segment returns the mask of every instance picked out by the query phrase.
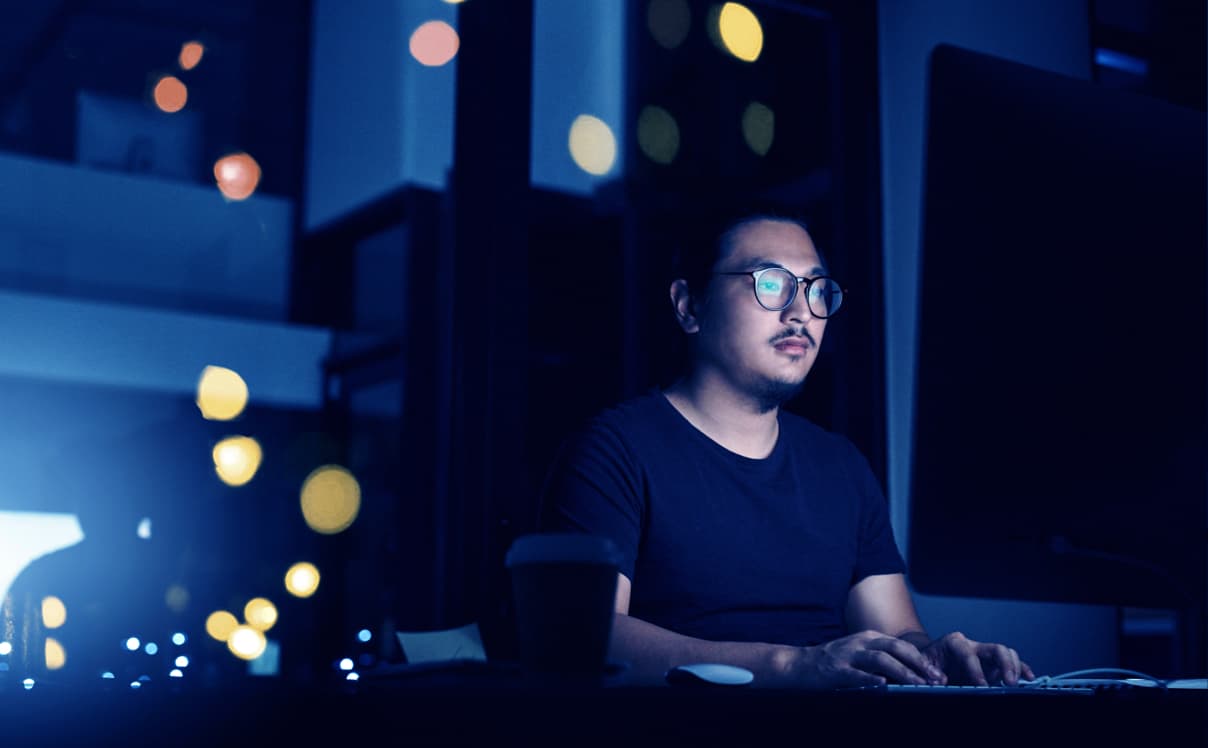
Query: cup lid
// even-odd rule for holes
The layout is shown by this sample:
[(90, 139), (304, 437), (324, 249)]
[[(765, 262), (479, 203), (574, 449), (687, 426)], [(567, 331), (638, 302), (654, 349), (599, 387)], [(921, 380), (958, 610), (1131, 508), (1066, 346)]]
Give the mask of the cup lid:
[(620, 552), (614, 542), (607, 538), (581, 533), (537, 533), (519, 537), (512, 544), (506, 556), (506, 566), (510, 567), (521, 564), (563, 562), (576, 563), (594, 563), (620, 566)]

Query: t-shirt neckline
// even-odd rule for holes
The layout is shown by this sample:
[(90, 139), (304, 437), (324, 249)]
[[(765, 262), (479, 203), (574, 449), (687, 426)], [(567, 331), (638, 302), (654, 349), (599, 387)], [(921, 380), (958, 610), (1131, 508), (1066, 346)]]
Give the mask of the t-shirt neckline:
[(670, 401), (662, 389), (656, 388), (652, 390), (652, 395), (661, 402), (673, 421), (690, 434), (692, 438), (699, 440), (717, 454), (737, 465), (745, 468), (765, 470), (779, 464), (784, 448), (784, 423), (780, 413), (777, 414), (778, 424), (778, 435), (772, 450), (765, 458), (750, 458), (732, 451), (718, 443), (691, 423)]

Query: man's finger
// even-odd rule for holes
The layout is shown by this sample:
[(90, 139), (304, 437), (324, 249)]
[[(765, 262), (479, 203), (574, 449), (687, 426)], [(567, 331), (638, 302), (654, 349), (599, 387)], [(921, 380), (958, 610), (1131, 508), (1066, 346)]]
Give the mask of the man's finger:
[(871, 673), (852, 667), (844, 667), (834, 672), (834, 687), (864, 687), (885, 685), (886, 681), (885, 677)]
[(880, 674), (898, 683), (921, 685), (927, 682), (887, 650), (880, 649), (869, 649), (857, 654), (852, 660), (852, 665), (868, 672)]
[(988, 685), (982, 669), (981, 662), (976, 652), (971, 650), (966, 650), (965, 652), (958, 654), (958, 658), (964, 667), (966, 679), (974, 685)]
[(899, 661), (903, 662), (923, 679), (931, 681), (942, 681), (944, 676), (942, 672), (927, 659), (918, 648), (911, 643), (904, 640), (892, 637), (886, 637), (874, 641), (869, 644), (870, 649), (879, 649), (887, 652)]

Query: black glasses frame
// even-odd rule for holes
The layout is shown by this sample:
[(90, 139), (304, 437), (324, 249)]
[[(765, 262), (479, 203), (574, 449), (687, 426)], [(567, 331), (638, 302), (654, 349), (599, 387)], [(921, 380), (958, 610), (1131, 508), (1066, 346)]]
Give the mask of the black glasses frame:
[[(795, 300), (800, 285), (805, 283), (807, 298), (807, 307), (812, 315), (820, 319), (830, 319), (842, 306), (842, 300), (839, 308), (833, 313), (819, 316), (808, 302), (808, 295), (811, 284), (821, 280), (834, 282), (839, 288), (844, 298), (849, 294), (848, 290), (840, 285), (832, 277), (824, 275), (809, 277), (795, 276), (785, 268), (778, 266), (773, 266), (751, 271), (719, 271), (711, 274), (715, 275), (736, 276), (749, 276), (753, 278), (752, 290), (756, 300), (766, 311), (782, 311), (791, 306)], [(772, 270), (789, 273), (796, 281), (790, 294), (785, 304), (779, 307), (770, 307), (761, 300), (757, 290), (760, 277), (765, 273)]]

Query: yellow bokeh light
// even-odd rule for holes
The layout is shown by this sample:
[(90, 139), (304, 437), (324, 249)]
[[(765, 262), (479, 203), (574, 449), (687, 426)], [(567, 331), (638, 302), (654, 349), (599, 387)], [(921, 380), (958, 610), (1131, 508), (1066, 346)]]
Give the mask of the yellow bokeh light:
[(744, 111), (742, 118), (742, 130), (744, 139), (753, 152), (761, 156), (766, 155), (772, 145), (774, 138), (774, 112), (766, 106), (758, 102), (751, 102)]
[(248, 625), (262, 632), (271, 629), (278, 619), (278, 611), (271, 601), (259, 597), (251, 600), (245, 605), (244, 614), (245, 620)]
[(641, 110), (638, 120), (638, 144), (643, 153), (656, 163), (669, 164), (673, 161), (678, 151), (680, 141), (678, 127), (674, 117), (666, 110), (657, 106), (646, 106)]
[(312, 564), (308, 562), (298, 562), (290, 567), (285, 576), (285, 587), (290, 594), (300, 598), (307, 598), (314, 594), (320, 582), (320, 575), (318, 569)]
[(311, 529), (322, 534), (335, 534), (347, 529), (355, 520), (359, 512), (361, 497), (360, 487), (354, 476), (345, 468), (335, 465), (325, 465), (313, 471), (305, 480), (301, 492), (300, 502), (304, 519)]
[(204, 418), (208, 420), (218, 420), (222, 421), (234, 419), (244, 411), (249, 399), (249, 391), (245, 382), (238, 373), (228, 368), (217, 366), (206, 366), (199, 377), (197, 388), (196, 403)]
[(675, 49), (686, 39), (690, 29), (691, 20), (689, 7), (686, 0), (651, 0), (647, 9), (647, 27), (657, 44), (667, 49)]
[(164, 76), (156, 84), (153, 91), (153, 98), (157, 107), (167, 113), (174, 113), (180, 111), (186, 105), (188, 93), (186, 85), (174, 76)]
[(233, 630), (227, 640), (228, 649), (240, 659), (251, 660), (255, 659), (263, 653), (267, 645), (267, 640), (262, 632), (248, 625), (240, 625)]
[(213, 173), (220, 192), (229, 200), (239, 201), (250, 197), (255, 191), (261, 177), (261, 170), (257, 162), (248, 153), (236, 153), (222, 157), (215, 162)]
[(228, 640), (232, 633), (240, 624), (233, 614), (224, 610), (219, 610), (211, 613), (207, 618), (205, 624), (205, 628), (208, 635), (218, 641), (225, 642)]
[(409, 49), (412, 56), (424, 66), (433, 67), (443, 66), (454, 58), (459, 48), (459, 37), (455, 29), (444, 21), (432, 20), (421, 24), (412, 34), (409, 41)]
[(45, 641), (44, 652), (45, 665), (48, 670), (57, 670), (63, 667), (66, 663), (66, 653), (64, 648), (60, 642), (53, 638), (47, 637)]
[(753, 62), (759, 58), (763, 44), (763, 32), (759, 20), (752, 11), (739, 3), (727, 2), (722, 7), (717, 19), (717, 27), (720, 38), (726, 50), (735, 57), (746, 62)]
[(196, 41), (191, 41), (186, 43), (182, 46), (178, 61), (181, 68), (185, 70), (190, 70), (197, 66), (202, 59), (205, 49), (203, 45)]
[(261, 463), (262, 457), (262, 448), (254, 438), (243, 436), (232, 436), (224, 439), (214, 446), (212, 454), (216, 473), (223, 482), (231, 486), (242, 486), (249, 482), (255, 475)]
[(60, 627), (66, 622), (67, 613), (65, 605), (60, 598), (53, 596), (48, 596), (42, 599), (41, 608), (41, 612), (44, 626), (49, 629), (54, 629)]
[(592, 175), (604, 175), (611, 170), (616, 160), (617, 146), (614, 135), (606, 123), (594, 116), (584, 114), (575, 118), (569, 132), (568, 144), (572, 158), (578, 167)]
[(168, 608), (176, 613), (182, 613), (188, 606), (190, 599), (190, 593), (183, 585), (174, 583), (167, 588), (165, 594), (165, 603)]

